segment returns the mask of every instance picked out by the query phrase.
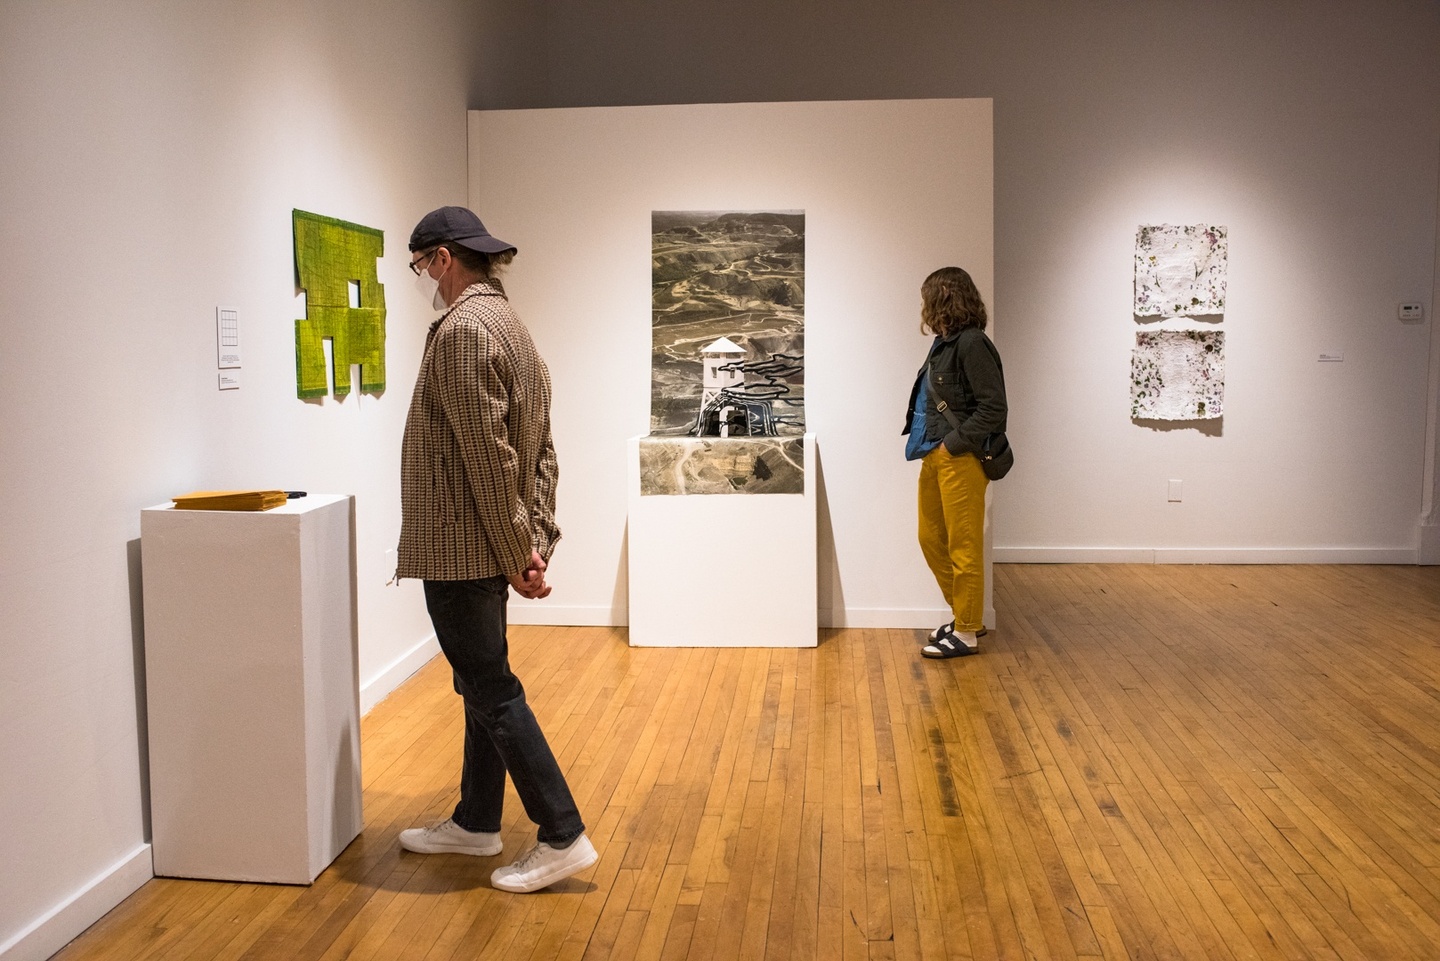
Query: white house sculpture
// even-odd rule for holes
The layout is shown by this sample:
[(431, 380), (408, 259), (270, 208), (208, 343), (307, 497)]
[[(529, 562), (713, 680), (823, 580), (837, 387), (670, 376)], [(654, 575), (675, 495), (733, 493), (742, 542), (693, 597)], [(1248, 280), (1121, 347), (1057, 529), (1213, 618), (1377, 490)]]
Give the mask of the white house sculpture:
[(743, 359), (745, 351), (729, 339), (722, 337), (700, 351), (703, 368), (703, 381), (701, 407), (718, 398), (721, 391), (744, 385)]
[[(702, 391), (700, 406), (702, 422), (707, 410), (716, 402), (721, 400), (722, 392), (744, 386), (744, 349), (724, 336), (700, 350), (703, 370)], [(735, 408), (730, 405), (724, 405), (716, 412), (719, 425), (719, 437), (729, 437), (729, 418)]]

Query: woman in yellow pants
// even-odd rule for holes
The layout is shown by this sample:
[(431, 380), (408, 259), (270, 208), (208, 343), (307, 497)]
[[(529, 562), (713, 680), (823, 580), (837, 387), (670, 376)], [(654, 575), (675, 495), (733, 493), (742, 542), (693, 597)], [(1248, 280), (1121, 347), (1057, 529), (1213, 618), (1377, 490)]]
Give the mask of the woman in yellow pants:
[(983, 633), (984, 566), (983, 559), (984, 504), (988, 480), (979, 460), (988, 438), (1005, 430), (1007, 409), (1002, 364), (994, 346), (984, 332), (988, 319), (984, 302), (968, 273), (959, 267), (945, 267), (932, 273), (922, 284), (921, 330), (936, 338), (913, 386), (905, 425), (907, 459), (920, 460), (918, 533), (921, 549), (954, 619), (932, 631), (922, 653), (931, 658), (959, 657), (978, 652), (977, 634)]

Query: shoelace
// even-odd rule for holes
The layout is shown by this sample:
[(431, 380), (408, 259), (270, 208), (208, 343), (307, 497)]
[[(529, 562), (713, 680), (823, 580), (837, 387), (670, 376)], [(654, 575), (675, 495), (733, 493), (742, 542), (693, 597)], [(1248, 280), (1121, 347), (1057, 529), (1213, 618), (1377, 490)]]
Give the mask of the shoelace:
[(531, 862), (536, 859), (539, 853), (540, 843), (537, 843), (516, 861), (511, 867), (517, 871), (522, 871), (526, 870)]

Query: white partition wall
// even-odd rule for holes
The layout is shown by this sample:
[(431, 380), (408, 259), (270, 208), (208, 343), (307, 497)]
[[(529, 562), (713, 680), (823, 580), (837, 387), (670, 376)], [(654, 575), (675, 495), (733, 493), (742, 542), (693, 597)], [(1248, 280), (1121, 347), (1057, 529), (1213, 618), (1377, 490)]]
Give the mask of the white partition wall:
[(517, 623), (626, 624), (626, 439), (649, 430), (651, 342), (651, 212), (657, 210), (804, 210), (806, 223), (805, 348), (806, 429), (824, 439), (816, 464), (818, 519), (818, 616), (821, 626), (932, 626), (946, 619), (942, 600), (915, 543), (915, 465), (905, 462), (899, 432), (909, 391), (930, 340), (919, 332), (919, 286), (929, 271), (953, 263), (969, 270), (993, 311), (990, 332), (1004, 353), (1004, 312), (994, 309), (992, 111), (989, 99), (726, 104), (470, 112), (470, 203), (492, 231), (520, 249), (506, 276), (507, 291), (550, 366), (554, 385), (553, 429), (560, 463), (559, 519), (564, 535), (547, 574), (555, 593), (545, 601), (510, 605)]

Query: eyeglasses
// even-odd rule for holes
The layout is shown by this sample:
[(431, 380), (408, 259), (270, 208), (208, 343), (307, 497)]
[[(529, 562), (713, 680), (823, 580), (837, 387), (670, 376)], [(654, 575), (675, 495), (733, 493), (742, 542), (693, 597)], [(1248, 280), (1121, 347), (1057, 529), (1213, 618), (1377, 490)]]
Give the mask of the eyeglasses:
[(438, 253), (439, 247), (433, 249), (416, 260), (410, 262), (409, 267), (417, 277), (421, 274), (422, 267)]

